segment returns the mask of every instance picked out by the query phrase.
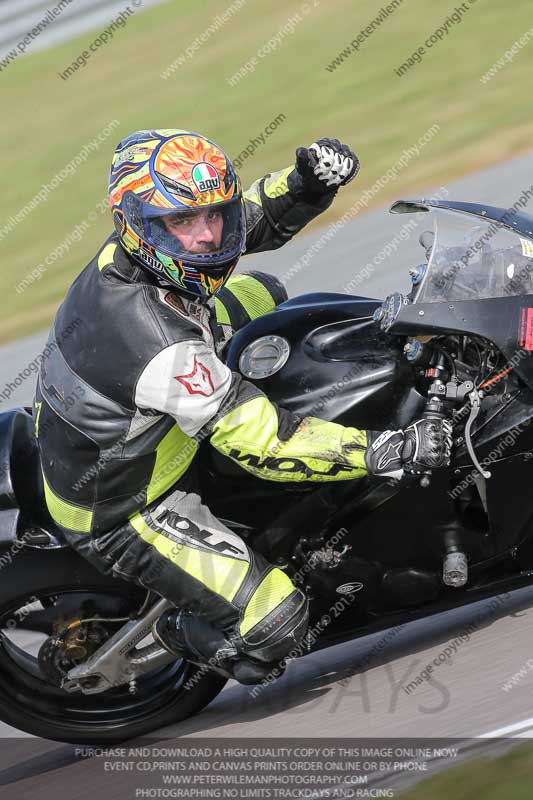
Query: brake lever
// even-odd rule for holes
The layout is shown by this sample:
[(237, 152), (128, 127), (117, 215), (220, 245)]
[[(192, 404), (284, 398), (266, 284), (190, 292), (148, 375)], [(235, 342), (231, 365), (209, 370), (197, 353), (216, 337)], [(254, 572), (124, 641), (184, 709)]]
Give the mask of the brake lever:
[(491, 477), (491, 472), (483, 469), (477, 458), (472, 444), (471, 435), (471, 428), (480, 411), (483, 393), (475, 389), (468, 394), (471, 403), (471, 407), (468, 419), (465, 427), (464, 436), (466, 447), (474, 466), (483, 478), (488, 479)]

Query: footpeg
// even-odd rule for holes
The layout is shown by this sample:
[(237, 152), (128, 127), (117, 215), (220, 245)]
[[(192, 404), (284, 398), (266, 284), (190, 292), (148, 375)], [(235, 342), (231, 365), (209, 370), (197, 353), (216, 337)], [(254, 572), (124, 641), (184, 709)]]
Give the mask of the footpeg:
[(466, 584), (468, 580), (468, 569), (467, 558), (464, 552), (457, 551), (447, 552), (443, 562), (443, 583), (448, 586), (456, 588), (460, 588)]

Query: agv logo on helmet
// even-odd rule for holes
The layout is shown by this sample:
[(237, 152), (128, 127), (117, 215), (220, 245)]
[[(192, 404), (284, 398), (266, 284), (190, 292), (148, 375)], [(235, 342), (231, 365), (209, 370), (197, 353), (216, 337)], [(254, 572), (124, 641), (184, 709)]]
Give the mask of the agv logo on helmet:
[(206, 162), (196, 163), (193, 169), (192, 174), (193, 181), (200, 192), (204, 192), (219, 189), (220, 187), (220, 178), (216, 169), (210, 164)]

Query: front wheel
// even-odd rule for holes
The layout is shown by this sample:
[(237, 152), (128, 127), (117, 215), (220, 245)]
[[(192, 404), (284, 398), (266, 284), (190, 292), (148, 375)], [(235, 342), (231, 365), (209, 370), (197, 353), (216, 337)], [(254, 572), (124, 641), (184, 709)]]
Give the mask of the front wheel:
[[(75, 744), (116, 744), (183, 720), (199, 712), (221, 691), (227, 680), (210, 672), (202, 674), (198, 667), (180, 659), (139, 679), (133, 692), (126, 684), (98, 694), (86, 695), (63, 691), (43, 670), (39, 654), (71, 620), (98, 616), (98, 631), (106, 635), (106, 618), (118, 618), (135, 612), (143, 602), (144, 592), (135, 585), (101, 574), (72, 550), (40, 550), (26, 549), (20, 551), (0, 573), (0, 720), (16, 728), (40, 737)], [(68, 668), (68, 658), (84, 653), (77, 640), (64, 654)]]

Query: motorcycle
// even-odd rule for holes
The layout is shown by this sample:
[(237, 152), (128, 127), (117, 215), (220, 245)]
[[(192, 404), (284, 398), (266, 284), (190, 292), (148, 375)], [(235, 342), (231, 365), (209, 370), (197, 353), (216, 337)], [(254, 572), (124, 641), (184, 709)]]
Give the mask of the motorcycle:
[[(230, 460), (202, 442), (199, 458), (203, 500), (221, 520), (290, 576), (310, 597), (310, 628), (302, 645), (291, 658), (484, 599), (533, 583), (533, 529), (527, 464), (533, 457), (533, 220), (519, 212), (467, 203), (440, 201), (399, 201), (390, 208), (393, 213), (426, 214), (435, 227), (420, 236), (426, 259), (410, 270), (412, 286), (409, 294), (394, 293), (382, 300), (331, 293), (308, 293), (282, 303), (274, 311), (247, 324), (231, 338), (225, 355), (228, 365), (261, 388), (274, 402), (303, 416), (310, 415), (373, 431), (404, 427), (422, 416), (451, 420), (454, 443), (450, 468), (394, 481), (370, 477), (342, 482), (343, 463), (332, 464), (324, 482), (310, 482), (311, 470), (303, 461), (268, 455), (268, 468), (294, 471), (295, 482), (262, 481), (238, 466), (257, 463), (257, 456), (235, 448)], [(98, 570), (68, 547), (47, 513), (30, 409), (16, 408), (0, 415), (0, 720), (34, 735), (71, 743), (115, 744), (197, 714), (223, 689), (225, 678), (212, 669), (171, 657), (150, 636), (151, 625), (168, 606), (167, 600)]]

